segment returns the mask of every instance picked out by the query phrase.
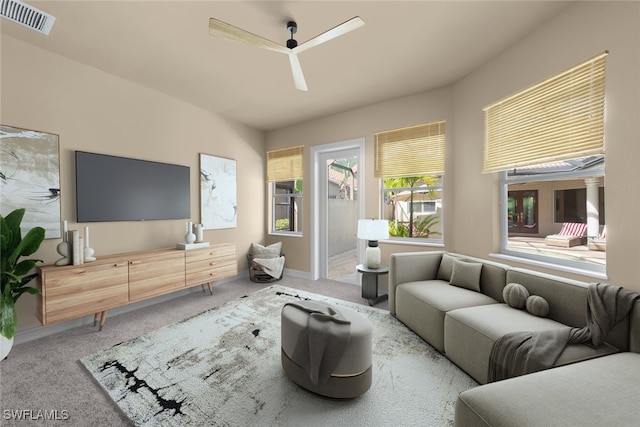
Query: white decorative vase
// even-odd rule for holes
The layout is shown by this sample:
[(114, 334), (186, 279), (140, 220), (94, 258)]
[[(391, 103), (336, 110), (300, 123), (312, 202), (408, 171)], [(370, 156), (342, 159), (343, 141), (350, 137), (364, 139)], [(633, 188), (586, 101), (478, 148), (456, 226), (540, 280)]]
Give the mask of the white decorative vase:
[(71, 263), (71, 246), (68, 240), (68, 228), (66, 219), (63, 223), (62, 242), (57, 245), (57, 251), (62, 257), (54, 263), (58, 266), (67, 265)]
[(191, 221), (187, 222), (186, 227), (185, 241), (187, 244), (191, 244), (195, 242), (196, 238), (196, 236), (193, 232), (193, 225)]
[(195, 242), (199, 242), (197, 243), (203, 242), (204, 238), (203, 231), (204, 231), (203, 226), (203, 224), (194, 224), (194, 226), (196, 238)]
[(14, 338), (8, 339), (0, 334), (0, 360), (3, 360), (8, 355), (12, 348), (14, 340)]
[(89, 238), (89, 227), (85, 227), (85, 238), (83, 251), (84, 261), (87, 262), (92, 262), (96, 260), (97, 259), (93, 256), (95, 252), (95, 250), (94, 249), (90, 247)]

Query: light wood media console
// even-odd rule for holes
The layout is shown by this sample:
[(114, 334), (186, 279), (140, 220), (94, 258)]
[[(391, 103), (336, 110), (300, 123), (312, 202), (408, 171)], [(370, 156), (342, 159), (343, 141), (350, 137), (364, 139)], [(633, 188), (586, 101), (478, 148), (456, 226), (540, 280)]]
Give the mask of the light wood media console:
[(37, 304), (37, 315), (40, 322), (45, 326), (94, 314), (94, 327), (99, 318), (101, 330), (105, 322), (108, 310), (131, 303), (166, 294), (190, 287), (201, 285), (204, 292), (206, 284), (212, 295), (211, 282), (238, 274), (236, 246), (228, 243), (218, 243), (206, 248), (183, 250), (171, 248), (126, 253), (103, 256), (92, 262), (79, 265), (56, 266), (50, 265), (39, 267), (41, 292)]

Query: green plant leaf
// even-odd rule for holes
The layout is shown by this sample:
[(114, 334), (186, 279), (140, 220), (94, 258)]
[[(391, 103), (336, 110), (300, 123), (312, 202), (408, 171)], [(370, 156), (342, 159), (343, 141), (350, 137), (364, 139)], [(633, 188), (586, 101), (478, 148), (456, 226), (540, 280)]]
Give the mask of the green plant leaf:
[(25, 293), (36, 294), (40, 291), (36, 288), (25, 286), (39, 274), (30, 272), (35, 268), (37, 262), (43, 262), (38, 259), (30, 259), (20, 260), (21, 257), (31, 255), (38, 250), (45, 236), (45, 230), (41, 227), (35, 227), (28, 231), (22, 239), (20, 227), (26, 209), (16, 209), (4, 217), (0, 215), (0, 311), (0, 334), (8, 338), (13, 337), (16, 328), (17, 318), (14, 305), (18, 298)]
[(14, 336), (16, 328), (17, 322), (17, 316), (15, 310), (14, 302), (12, 297), (7, 297), (5, 294), (8, 292), (4, 292), (0, 297), (0, 335), (3, 335), (5, 338), (10, 339)]

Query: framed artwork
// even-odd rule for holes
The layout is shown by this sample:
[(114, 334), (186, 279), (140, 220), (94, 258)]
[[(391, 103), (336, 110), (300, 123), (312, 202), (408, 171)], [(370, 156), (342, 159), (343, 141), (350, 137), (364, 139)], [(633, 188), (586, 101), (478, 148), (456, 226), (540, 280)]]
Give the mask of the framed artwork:
[(59, 136), (54, 134), (0, 125), (0, 210), (3, 216), (18, 208), (25, 208), (25, 214), (22, 223), (23, 233), (34, 227), (39, 226), (45, 228), (45, 238), (61, 238), (60, 171)]
[(201, 219), (204, 229), (212, 229), (235, 228), (237, 224), (236, 162), (235, 160), (218, 157), (205, 154), (200, 154), (200, 193)]

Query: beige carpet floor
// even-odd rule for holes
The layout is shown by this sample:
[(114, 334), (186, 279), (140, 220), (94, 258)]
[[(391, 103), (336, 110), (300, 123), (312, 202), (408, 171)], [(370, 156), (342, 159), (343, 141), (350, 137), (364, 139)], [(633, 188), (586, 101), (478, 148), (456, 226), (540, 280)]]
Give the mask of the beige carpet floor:
[[(7, 359), (0, 362), (0, 426), (130, 426), (127, 419), (80, 364), (79, 359), (85, 356), (228, 302), (270, 285), (253, 283), (247, 278), (215, 285), (213, 295), (195, 292), (158, 304), (108, 318), (101, 333), (89, 325), (79, 327), (26, 343), (15, 345)], [(286, 276), (277, 284), (367, 305), (368, 301), (362, 298), (360, 286), (329, 280), (312, 281)], [(387, 301), (375, 305), (379, 308), (387, 308)], [(18, 420), (19, 416), (27, 419)]]

